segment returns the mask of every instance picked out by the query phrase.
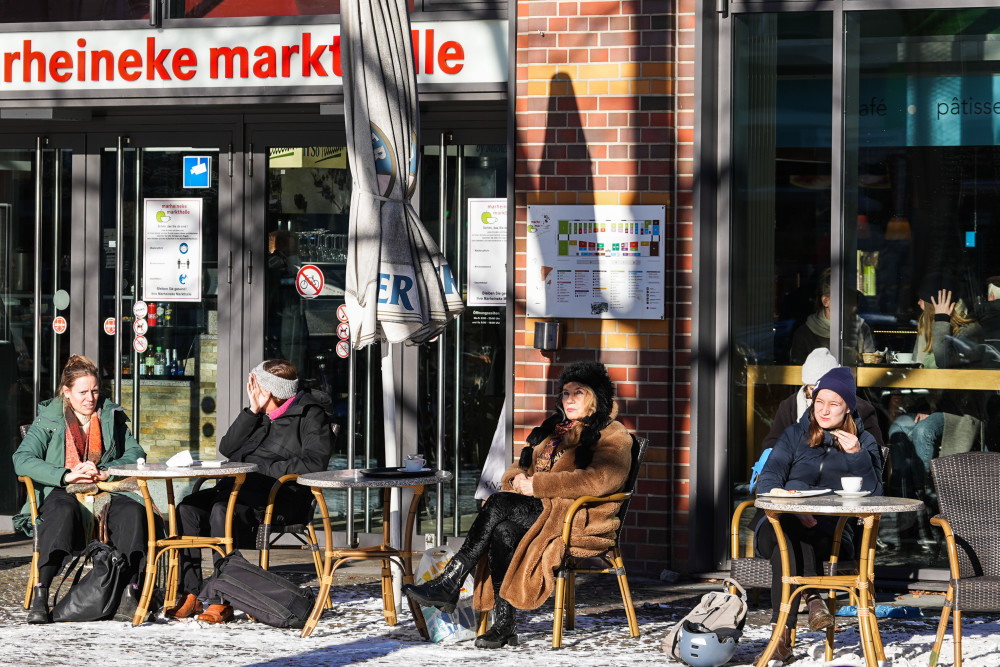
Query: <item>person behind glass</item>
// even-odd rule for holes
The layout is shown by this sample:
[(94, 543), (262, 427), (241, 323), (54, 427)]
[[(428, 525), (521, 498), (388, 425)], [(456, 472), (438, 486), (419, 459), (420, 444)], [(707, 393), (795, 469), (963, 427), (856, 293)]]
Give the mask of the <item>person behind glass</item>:
[[(330, 423), (332, 403), (328, 395), (319, 391), (300, 390), (296, 367), (286, 359), (263, 361), (250, 372), (246, 388), (250, 406), (242, 409), (220, 442), (219, 451), (231, 461), (257, 464), (258, 472), (248, 474), (239, 492), (233, 517), (233, 535), (235, 544), (250, 542), (263, 514), (269, 493), (278, 478), (287, 474), (302, 474), (327, 470), (332, 451), (332, 437)], [(180, 534), (224, 536), (227, 507), (234, 479), (222, 478), (215, 487), (190, 494), (177, 507)], [(180, 552), (180, 603), (164, 612), (167, 617), (184, 618), (199, 614), (198, 620), (216, 623), (228, 621), (234, 615), (231, 606), (213, 603), (205, 610), (197, 597), (202, 587), (201, 552), (198, 548)], [(294, 484), (284, 484), (275, 499), (275, 517), (299, 517), (308, 511), (312, 498), (310, 489)], [(213, 550), (214, 561), (221, 557)]]
[[(85, 548), (85, 523), (89, 524), (96, 502), (87, 502), (88, 497), (67, 493), (67, 485), (108, 481), (108, 467), (132, 464), (146, 455), (129, 430), (123, 408), (100, 395), (97, 366), (86, 357), (73, 354), (62, 369), (59, 396), (39, 403), (36, 419), (12, 457), (16, 475), (30, 477), (42, 495), (37, 524), (38, 578), (27, 620), (35, 624), (52, 622), (48, 605), (49, 587), (69, 554)], [(145, 508), (136, 497), (117, 492), (109, 495), (106, 518), (109, 540), (126, 558), (126, 575), (130, 583), (123, 595), (131, 595), (133, 603), (138, 601), (138, 577), (144, 561), (147, 537)], [(26, 505), (17, 521), (30, 535), (30, 518), (23, 522)]]
[(984, 343), (990, 345), (995, 349), (1000, 350), (1000, 276), (992, 276), (986, 280), (986, 299), (980, 306), (977, 312), (978, 319), (983, 331)]
[[(785, 399), (779, 404), (770, 430), (762, 442), (762, 450), (772, 447), (788, 427), (798, 421), (804, 415), (811, 405), (815, 384), (822, 375), (839, 365), (828, 348), (815, 348), (807, 357), (802, 366), (801, 373), (802, 384), (796, 392)], [(864, 424), (865, 430), (871, 433), (879, 445), (885, 445), (879, 423), (878, 416), (874, 406), (859, 396), (857, 400), (857, 411)]]
[[(815, 311), (807, 318), (805, 323), (796, 329), (793, 334), (789, 357), (792, 364), (801, 364), (812, 350), (819, 347), (830, 348), (831, 282), (831, 271), (828, 267), (821, 274), (816, 297)], [(855, 308), (852, 321), (857, 356), (860, 360), (862, 353), (876, 351), (872, 332), (868, 324), (857, 313)]]
[[(567, 550), (561, 535), (565, 512), (575, 499), (582, 496), (603, 496), (622, 490), (630, 470), (632, 441), (624, 426), (616, 420), (617, 406), (614, 400), (614, 387), (603, 364), (596, 362), (577, 362), (566, 368), (559, 377), (560, 410), (531, 432), (518, 461), (507, 469), (501, 479), (501, 491), (489, 497), (470, 528), (464, 544), (438, 577), (421, 585), (408, 585), (403, 590), (412, 600), (449, 612), (454, 609), (466, 576), (478, 565), (474, 605), (478, 610), (494, 609), (494, 625), (475, 641), (478, 648), (497, 648), (518, 643), (514, 608), (538, 609), (554, 588), (554, 572)], [(587, 549), (601, 550), (613, 547), (619, 503), (604, 503), (577, 514), (574, 526), (581, 529)]]
[[(775, 445), (758, 479), (758, 490), (773, 492), (841, 488), (841, 476), (863, 477), (862, 489), (877, 495), (882, 495), (882, 462), (877, 444), (856, 413), (856, 385), (850, 369), (838, 366), (825, 374), (816, 382), (812, 407), (798, 422), (787, 428)], [(794, 576), (817, 576), (822, 574), (823, 561), (829, 558), (839, 517), (783, 514), (780, 522), (788, 547), (790, 574)], [(755, 547), (759, 556), (770, 559), (772, 570), (771, 602), (772, 606), (771, 623), (777, 623), (782, 586), (781, 558), (775, 531), (764, 513), (759, 511), (751, 522), (755, 536)], [(810, 591), (806, 596), (809, 628), (814, 632), (834, 625), (834, 619), (818, 591)], [(792, 657), (791, 630), (796, 626), (798, 605), (793, 601), (774, 659), (786, 662)], [(853, 535), (849, 522), (844, 528), (839, 555), (843, 561), (854, 557)]]

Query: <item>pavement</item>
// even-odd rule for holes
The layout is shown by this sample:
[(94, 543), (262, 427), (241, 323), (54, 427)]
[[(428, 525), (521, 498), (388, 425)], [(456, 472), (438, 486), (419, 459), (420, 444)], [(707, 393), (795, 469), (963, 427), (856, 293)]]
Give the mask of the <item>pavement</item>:
[[(30, 626), (24, 623), (23, 600), (32, 544), (20, 534), (0, 533), (0, 639), (0, 660), (39, 665), (80, 663), (81, 655), (68, 648), (80, 643), (87, 647), (88, 663), (99, 654), (102, 666), (144, 664), (156, 659), (168, 664), (205, 665), (300, 665), (481, 663), (485, 656), (467, 641), (450, 647), (422, 642), (406, 606), (401, 612), (399, 624), (390, 628), (382, 617), (377, 563), (361, 564), (339, 570), (334, 583), (335, 610), (325, 613), (312, 637), (302, 640), (296, 631), (273, 629), (246, 619), (222, 627), (193, 622), (156, 620), (133, 629), (130, 624), (111, 622)], [(567, 631), (564, 651), (550, 652), (553, 600), (534, 612), (518, 612), (522, 646), (489, 654), (490, 662), (522, 667), (526, 659), (542, 659), (551, 665), (570, 665), (663, 664), (665, 657), (658, 648), (666, 631), (694, 606), (705, 592), (722, 589), (720, 578), (668, 581), (632, 575), (628, 577), (642, 632), (640, 638), (629, 638), (617, 583), (611, 576), (583, 575), (578, 578), (576, 630)], [(923, 618), (898, 622), (906, 634), (932, 639), (944, 596), (938, 592), (878, 590), (876, 603), (918, 607)], [(752, 606), (747, 619), (747, 632), (732, 664), (749, 664), (767, 641), (769, 614), (766, 591), (761, 605)], [(306, 553), (274, 551), (271, 569), (300, 584), (318, 585)], [(857, 631), (852, 619), (843, 619), (845, 642)], [(926, 664), (926, 655), (912, 663), (900, 653), (893, 665)], [(818, 657), (812, 647), (802, 664), (825, 665)], [(1000, 652), (992, 654), (989, 658), (978, 665), (1000, 665)], [(882, 620), (883, 635), (893, 635), (893, 620)], [(942, 661), (949, 662), (950, 649), (946, 643)], [(975, 617), (966, 616), (966, 625), (978, 623)], [(249, 560), (256, 561), (256, 552), (245, 552)]]

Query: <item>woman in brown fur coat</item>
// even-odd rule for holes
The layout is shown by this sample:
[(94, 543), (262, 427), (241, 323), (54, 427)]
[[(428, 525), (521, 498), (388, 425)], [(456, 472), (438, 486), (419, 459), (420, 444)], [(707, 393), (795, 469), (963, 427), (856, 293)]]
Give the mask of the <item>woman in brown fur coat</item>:
[[(561, 535), (565, 512), (577, 497), (610, 495), (623, 489), (631, 464), (631, 437), (615, 417), (614, 387), (603, 364), (596, 362), (579, 362), (566, 367), (559, 379), (561, 409), (532, 431), (518, 461), (502, 477), (501, 491), (488, 498), (461, 548), (438, 578), (424, 584), (404, 587), (406, 594), (419, 603), (436, 607), (448, 613), (454, 610), (465, 577), (477, 564), (475, 606), (479, 610), (495, 609), (494, 625), (475, 641), (478, 648), (494, 648), (518, 644), (514, 608), (531, 609), (539, 607), (553, 591), (555, 572), (567, 550)], [(619, 503), (607, 503), (576, 514), (573, 533), (580, 538), (568, 547), (575, 556), (597, 555), (613, 546)]]

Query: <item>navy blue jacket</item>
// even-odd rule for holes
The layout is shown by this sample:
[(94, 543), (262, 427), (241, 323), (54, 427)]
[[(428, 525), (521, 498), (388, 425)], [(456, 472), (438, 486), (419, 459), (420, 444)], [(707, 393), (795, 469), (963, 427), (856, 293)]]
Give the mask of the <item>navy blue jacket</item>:
[[(824, 442), (816, 447), (810, 447), (807, 441), (809, 422), (808, 410), (798, 422), (789, 426), (775, 444), (758, 479), (757, 488), (762, 494), (778, 487), (790, 490), (830, 489), (835, 491), (841, 488), (840, 478), (846, 476), (863, 477), (862, 489), (872, 491), (871, 495), (882, 495), (882, 462), (878, 444), (872, 434), (864, 430), (863, 422), (856, 412), (852, 414), (861, 448), (859, 452), (849, 454), (841, 451), (834, 443), (834, 437), (829, 433), (825, 433)], [(835, 516), (816, 516), (819, 526), (833, 533), (839, 518)], [(755, 532), (766, 518), (763, 512), (758, 512), (752, 524)], [(850, 531), (845, 529), (844, 540), (851, 540)]]

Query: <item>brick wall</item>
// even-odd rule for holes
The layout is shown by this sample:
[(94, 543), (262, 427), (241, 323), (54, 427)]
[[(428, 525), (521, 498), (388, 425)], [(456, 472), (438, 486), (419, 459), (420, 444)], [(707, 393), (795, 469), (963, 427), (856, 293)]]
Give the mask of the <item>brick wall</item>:
[[(622, 422), (630, 429), (652, 439), (623, 538), (623, 550), (629, 569), (657, 575), (663, 567), (688, 571), (687, 535), (690, 390), (692, 219), (694, 0), (680, 0), (676, 32), (673, 0), (578, 2), (518, 1), (516, 64), (516, 168), (515, 185), (516, 283), (515, 306), (515, 456), (529, 431), (554, 407), (555, 382), (564, 365), (580, 359), (604, 361), (617, 385)], [(525, 317), (527, 206), (538, 204), (666, 204), (668, 220), (662, 246), (666, 254), (666, 320), (565, 319), (565, 347), (547, 354), (533, 348), (534, 320)], [(674, 67), (674, 39), (679, 39), (679, 68)], [(679, 137), (675, 165), (674, 123)], [(679, 192), (672, 201), (675, 173)], [(679, 110), (678, 119), (673, 114), (675, 93)], [(672, 510), (674, 534), (669, 534)]]

